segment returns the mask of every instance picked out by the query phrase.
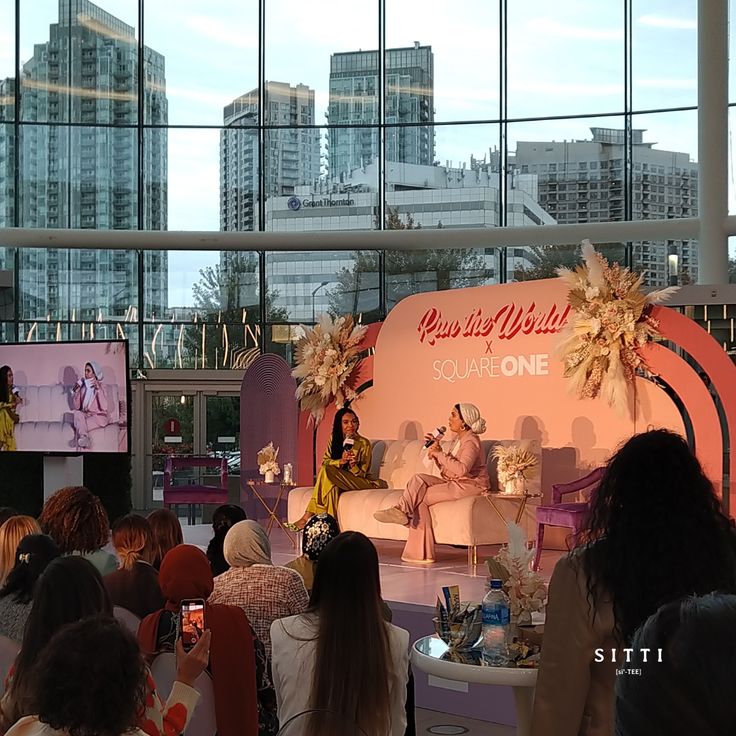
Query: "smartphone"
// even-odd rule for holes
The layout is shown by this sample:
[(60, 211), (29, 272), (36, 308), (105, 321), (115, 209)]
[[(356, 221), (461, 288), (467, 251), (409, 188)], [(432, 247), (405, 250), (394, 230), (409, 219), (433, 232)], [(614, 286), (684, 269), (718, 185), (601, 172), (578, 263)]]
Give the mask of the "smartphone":
[(205, 631), (205, 603), (204, 599), (185, 599), (181, 601), (179, 617), (179, 634), (185, 651), (191, 650)]

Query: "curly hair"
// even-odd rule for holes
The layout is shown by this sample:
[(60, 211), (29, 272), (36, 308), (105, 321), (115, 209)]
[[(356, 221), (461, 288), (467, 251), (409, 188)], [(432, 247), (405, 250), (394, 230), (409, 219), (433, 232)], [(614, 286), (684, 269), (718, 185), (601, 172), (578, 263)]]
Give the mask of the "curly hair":
[(612, 600), (617, 637), (627, 643), (637, 628), (663, 604), (691, 594), (705, 594), (713, 591), (736, 592), (736, 535), (732, 521), (723, 514), (712, 484), (682, 437), (668, 430), (660, 429), (632, 436), (611, 458), (591, 503), (582, 555), (582, 565), (586, 576), (589, 602), (593, 609), (606, 597)]
[(118, 519), (112, 526), (112, 540), (120, 561), (120, 569), (131, 570), (139, 559), (149, 563), (152, 556), (153, 538), (150, 524), (143, 516), (131, 514)]
[(4, 584), (16, 561), (16, 552), (21, 539), (30, 534), (38, 534), (41, 530), (36, 520), (32, 517), (24, 515), (16, 515), (11, 517), (0, 526), (0, 586)]
[(343, 447), (344, 437), (342, 429), (342, 418), (347, 414), (353, 414), (359, 426), (359, 419), (355, 411), (347, 406), (345, 406), (337, 411), (334, 418), (333, 423), (331, 439), (331, 457), (333, 460), (340, 459), (343, 453)]
[(110, 530), (108, 516), (99, 498), (87, 488), (83, 486), (68, 486), (57, 491), (44, 504), (39, 520), (42, 531), (52, 537), (57, 543), (62, 554), (68, 554), (74, 552), (93, 552), (105, 546), (109, 540)]
[(183, 535), (180, 523), (177, 516), (169, 509), (158, 509), (151, 512), (147, 518), (151, 528), (153, 549), (152, 558), (152, 563), (156, 569), (159, 569), (162, 561), (168, 551), (183, 543)]
[(99, 616), (82, 620), (63, 628), (53, 636), (33, 668), (37, 685), (33, 699), (33, 711), (37, 713), (40, 721), (69, 736), (120, 736), (134, 728), (140, 715), (144, 712), (147, 689), (147, 669), (137, 642), (131, 633), (113, 618)]

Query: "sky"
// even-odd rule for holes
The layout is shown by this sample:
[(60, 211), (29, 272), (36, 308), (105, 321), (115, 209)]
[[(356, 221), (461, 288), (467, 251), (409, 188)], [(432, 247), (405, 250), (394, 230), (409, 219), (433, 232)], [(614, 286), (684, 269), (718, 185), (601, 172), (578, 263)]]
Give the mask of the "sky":
[[(619, 113), (623, 107), (623, 2), (579, 0), (515, 0), (509, 4), (508, 113), (510, 118)], [(471, 122), (498, 118), (498, 4), (483, 0), (386, 0), (387, 47), (431, 45), (434, 55), (436, 121), (466, 121), (462, 126), (436, 128), (436, 157), (442, 164), (468, 162), (471, 155), (482, 159), (498, 142), (498, 126)], [(144, 23), (146, 44), (165, 56), (170, 125), (222, 125), (223, 107), (239, 95), (257, 87), (258, 2), (248, 0), (146, 0)], [(307, 85), (315, 90), (317, 122), (323, 121), (328, 99), (330, 53), (378, 47), (377, 2), (267, 0), (265, 20), (265, 79)], [(634, 0), (633, 65), (633, 100), (635, 109), (687, 106), (697, 103), (696, 36), (696, 0)], [(219, 131), (215, 129), (169, 130), (169, 230), (219, 230)], [(698, 156), (695, 112), (636, 115), (634, 127), (647, 129), (644, 139), (663, 149), (688, 152), (694, 161)], [(512, 151), (517, 140), (566, 140), (590, 138), (590, 125), (622, 127), (622, 117), (513, 123), (509, 127), (509, 144)], [(57, 21), (59, 0), (35, 0), (21, 4), (21, 62), (33, 55), (33, 44), (48, 40), (50, 23)], [(13, 76), (13, 0), (0, 1), (0, 77)], [(171, 289), (186, 288), (201, 265), (216, 261), (213, 254), (185, 258), (178, 273), (178, 258), (170, 258)], [(130, 25), (137, 26), (137, 0), (99, 0), (98, 5)], [(731, 211), (736, 213), (736, 200), (731, 196)]]

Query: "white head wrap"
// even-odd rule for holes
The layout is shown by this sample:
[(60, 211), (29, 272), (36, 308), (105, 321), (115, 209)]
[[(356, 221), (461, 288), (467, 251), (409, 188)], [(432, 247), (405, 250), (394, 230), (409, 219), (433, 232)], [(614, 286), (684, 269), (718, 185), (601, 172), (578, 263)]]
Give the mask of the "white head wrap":
[(481, 434), (485, 432), (486, 428), (486, 422), (482, 417), (478, 408), (474, 405), (470, 403), (459, 403), (460, 415), (465, 424), (476, 434)]

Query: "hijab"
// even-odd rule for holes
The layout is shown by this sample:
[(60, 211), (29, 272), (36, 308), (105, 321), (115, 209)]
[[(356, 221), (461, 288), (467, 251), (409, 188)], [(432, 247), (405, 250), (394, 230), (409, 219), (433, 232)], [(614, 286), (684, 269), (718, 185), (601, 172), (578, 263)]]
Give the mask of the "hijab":
[(482, 417), (479, 410), (474, 404), (468, 403), (458, 403), (460, 417), (468, 427), (472, 431), (476, 434), (481, 434), (485, 432), (486, 428), (486, 422)]
[[(258, 732), (258, 711), (256, 693), (255, 655), (252, 630), (244, 611), (241, 607), (207, 603), (205, 609), (205, 625), (211, 632), (210, 667), (213, 683), (218, 736), (256, 736)], [(214, 586), (210, 565), (205, 554), (193, 545), (179, 545), (168, 552), (162, 562), (159, 575), (160, 588), (166, 601), (165, 608), (144, 618), (139, 628), (138, 638), (144, 653), (157, 652), (159, 621), (164, 610), (178, 613), (182, 600), (190, 598), (208, 598)]]
[(232, 526), (225, 537), (223, 548), (223, 553), (226, 561), (232, 567), (249, 567), (256, 564), (267, 565), (272, 565), (270, 541), (263, 527), (253, 520), (243, 520)]
[[(94, 400), (97, 393), (93, 383), (94, 379), (89, 379), (85, 378), (84, 381), (85, 389), (82, 406), (82, 411), (87, 411)], [(85, 365), (89, 365), (98, 381), (103, 379), (104, 375), (100, 365), (97, 361), (89, 361)]]
[(319, 558), (322, 552), (332, 539), (339, 535), (340, 531), (336, 520), (330, 514), (322, 513), (311, 517), (304, 526), (303, 535), (303, 554), (310, 560), (316, 562)]

